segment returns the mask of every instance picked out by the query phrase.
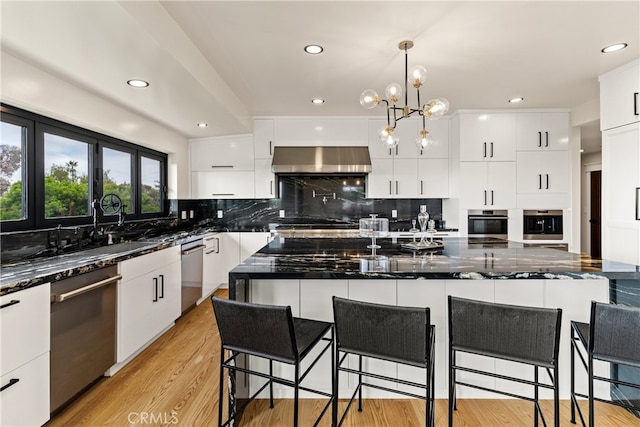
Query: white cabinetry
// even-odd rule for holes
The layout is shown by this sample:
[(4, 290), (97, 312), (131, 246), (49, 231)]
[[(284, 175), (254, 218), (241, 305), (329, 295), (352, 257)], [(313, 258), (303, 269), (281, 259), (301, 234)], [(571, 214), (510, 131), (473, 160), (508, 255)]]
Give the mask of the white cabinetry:
[(599, 77), (600, 85), (600, 127), (603, 131), (609, 129), (640, 121), (640, 59), (627, 64)]
[(608, 130), (603, 132), (602, 157), (603, 172), (602, 177), (602, 255), (603, 259), (640, 265), (640, 123), (635, 123)]
[(274, 144), (274, 119), (256, 119), (254, 122), (254, 137), (255, 169), (254, 183), (255, 191), (255, 198), (274, 198), (276, 194), (276, 179), (275, 175), (272, 171), (272, 160)]
[(537, 152), (517, 152), (517, 190), (518, 196), (517, 207), (527, 209), (543, 209), (547, 208), (554, 209), (569, 207), (569, 174), (568, 170), (569, 160), (568, 151), (541, 151)]
[(0, 385), (4, 388), (0, 397), (0, 426), (25, 426), (42, 425), (49, 420), (50, 403), (49, 396), (50, 306), (50, 284), (47, 283), (0, 297), (0, 328), (1, 332), (0, 359)]
[(386, 159), (372, 158), (372, 171), (367, 178), (367, 197), (372, 198), (416, 198), (418, 190), (418, 163), (417, 159), (390, 158)]
[(217, 280), (217, 274), (216, 276), (217, 266), (216, 266), (220, 249), (220, 233), (208, 233), (204, 236), (203, 240), (205, 247), (203, 251), (203, 275), (202, 298), (204, 299), (210, 295), (220, 286), (221, 282)]
[(418, 197), (423, 198), (449, 198), (449, 162), (447, 158), (442, 159), (420, 158), (418, 161)]
[(462, 113), (460, 117), (460, 161), (515, 161), (516, 155), (516, 115), (511, 113)]
[(368, 122), (368, 145), (371, 158), (394, 158), (417, 159), (418, 150), (415, 141), (419, 134), (417, 119), (404, 119), (397, 122), (394, 134), (399, 137), (400, 143), (395, 147), (391, 149), (386, 147), (381, 141), (379, 137), (379, 131), (387, 127), (387, 119), (370, 119)]
[(268, 244), (272, 239), (271, 233), (267, 232), (244, 232), (240, 234), (240, 262), (241, 262), (248, 258)]
[(148, 345), (161, 333), (171, 326), (181, 313), (181, 252), (179, 246), (174, 246), (169, 248), (123, 261), (119, 265), (119, 273), (123, 276), (118, 286), (118, 313), (117, 362), (124, 362)]
[(211, 138), (190, 140), (191, 188), (191, 194), (192, 198), (210, 199), (215, 198), (253, 198), (255, 193), (254, 186), (254, 146), (253, 135), (239, 135), (231, 137)]
[(569, 139), (569, 113), (558, 112), (558, 113), (548, 112), (550, 113), (521, 113), (517, 114), (517, 151), (552, 150), (567, 150)]
[(460, 162), (460, 199), (461, 207), (467, 209), (507, 209), (515, 207), (516, 203), (516, 162)]

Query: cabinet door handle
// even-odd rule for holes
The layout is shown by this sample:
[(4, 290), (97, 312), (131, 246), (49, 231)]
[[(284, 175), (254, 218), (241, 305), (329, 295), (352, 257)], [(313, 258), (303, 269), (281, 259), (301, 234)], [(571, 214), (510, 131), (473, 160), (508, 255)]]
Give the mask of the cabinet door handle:
[(637, 221), (640, 221), (640, 187), (636, 187), (635, 196), (635, 216)]
[(269, 142), (269, 154), (272, 155), (273, 155), (273, 144), (271, 140)]
[(635, 92), (634, 95), (634, 114), (635, 116), (639, 116), (640, 114), (638, 107), (638, 100), (639, 92)]
[(270, 180), (270, 195), (273, 195), (274, 193), (273, 188), (273, 184), (274, 184), (273, 180)]
[(398, 155), (398, 151), (399, 149), (397, 145), (396, 144), (395, 151), (395, 155), (397, 156)]
[(494, 151), (493, 148), (494, 144), (492, 141), (490, 144), (490, 156), (492, 159), (494, 155)]
[(486, 158), (487, 156), (487, 144), (485, 141), (483, 144), (483, 158)]
[(156, 277), (153, 278), (154, 286), (154, 297), (152, 301), (153, 302), (157, 302), (158, 300), (158, 278)]
[(549, 174), (545, 174), (546, 176), (546, 189), (549, 189)]
[(423, 187), (423, 183), (424, 183), (422, 179), (420, 182), (420, 194), (422, 195), (424, 194)]
[(397, 196), (398, 193), (398, 182), (396, 179), (395, 184), (395, 190)]
[(495, 191), (491, 190), (491, 204), (493, 207), (494, 203), (494, 192)]
[(392, 156), (393, 152), (392, 153), (392, 148), (389, 148), (389, 156)]
[(8, 383), (0, 388), (0, 392), (1, 392), (10, 387), (14, 385), (19, 382), (19, 379), (15, 378), (12, 378)]
[(539, 131), (538, 133), (539, 139), (538, 147), (542, 147), (542, 132)]
[(549, 132), (547, 131), (545, 131), (545, 147), (549, 147)]
[(487, 192), (488, 191), (484, 190), (484, 205), (487, 205)]
[(163, 299), (164, 297), (164, 275), (160, 274), (162, 275), (159, 275), (160, 279), (160, 286), (161, 284), (160, 291), (160, 297), (158, 298)]
[(217, 252), (213, 249), (204, 253), (206, 254), (207, 255)]
[(216, 238), (216, 253), (220, 253), (220, 239), (218, 238)]
[(231, 165), (211, 165), (211, 168), (232, 168), (235, 166)]
[(212, 193), (212, 196), (233, 196), (236, 194), (234, 193)]
[(392, 192), (392, 182), (393, 181), (389, 180), (389, 195), (390, 195), (394, 194)]
[(539, 180), (539, 189), (542, 189), (542, 175), (540, 174), (538, 174)]
[(0, 305), (0, 309), (2, 309), (20, 303), (20, 300), (11, 300), (10, 302)]

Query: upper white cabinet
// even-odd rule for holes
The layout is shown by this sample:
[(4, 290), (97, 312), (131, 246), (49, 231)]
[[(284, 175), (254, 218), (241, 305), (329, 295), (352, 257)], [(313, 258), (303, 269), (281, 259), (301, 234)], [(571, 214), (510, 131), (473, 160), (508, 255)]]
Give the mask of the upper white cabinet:
[(254, 135), (254, 153), (256, 159), (271, 159), (273, 155), (274, 139), (274, 119), (255, 119), (253, 123)]
[(460, 161), (516, 161), (516, 114), (508, 113), (460, 113)]
[(209, 138), (190, 141), (191, 175), (191, 197), (195, 199), (234, 199), (255, 198), (255, 179), (254, 140), (253, 135), (239, 135), (230, 137)]
[(557, 113), (549, 112), (551, 113), (521, 113), (517, 114), (517, 151), (552, 150), (568, 150), (569, 138), (569, 113), (565, 113), (561, 112)]
[(418, 160), (418, 192), (417, 196), (421, 198), (449, 198), (449, 163), (448, 159), (433, 159), (427, 158)]
[(602, 167), (603, 165), (602, 182), (602, 255), (604, 259), (640, 265), (640, 122), (604, 131), (603, 134)]
[(599, 77), (600, 87), (600, 126), (601, 130), (605, 130), (624, 125), (640, 121), (640, 60), (636, 60)]
[(254, 170), (254, 143), (252, 135), (238, 135), (230, 137), (210, 138), (194, 140), (190, 142), (191, 171), (248, 170)]
[(276, 190), (276, 177), (272, 170), (272, 159), (255, 159), (255, 173), (254, 177), (255, 185), (254, 184), (255, 192), (255, 198), (275, 198)]
[(368, 124), (368, 145), (371, 158), (393, 158), (416, 159), (418, 154), (418, 149), (415, 142), (419, 134), (418, 124), (418, 120), (411, 118), (404, 119), (397, 122), (394, 133), (400, 140), (399, 144), (393, 148), (387, 148), (380, 139), (379, 134), (380, 130), (387, 127), (387, 120), (386, 119), (369, 119)]
[(281, 146), (367, 146), (367, 119), (345, 118), (319, 118), (279, 118), (275, 120), (274, 127), (274, 144)]
[(460, 162), (460, 203), (462, 208), (469, 209), (508, 209), (516, 207), (516, 162)]
[(386, 159), (372, 158), (372, 171), (367, 178), (367, 198), (413, 198), (417, 197), (418, 187), (418, 159), (412, 159), (392, 158)]

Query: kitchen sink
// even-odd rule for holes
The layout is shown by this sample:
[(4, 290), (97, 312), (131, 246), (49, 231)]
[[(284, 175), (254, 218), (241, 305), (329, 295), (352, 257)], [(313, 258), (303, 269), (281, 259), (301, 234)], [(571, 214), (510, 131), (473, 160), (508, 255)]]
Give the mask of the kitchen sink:
[(100, 247), (83, 251), (82, 253), (86, 255), (101, 255), (114, 254), (126, 252), (141, 249), (146, 247), (151, 248), (155, 246), (159, 246), (157, 242), (124, 242), (122, 243), (114, 244)]

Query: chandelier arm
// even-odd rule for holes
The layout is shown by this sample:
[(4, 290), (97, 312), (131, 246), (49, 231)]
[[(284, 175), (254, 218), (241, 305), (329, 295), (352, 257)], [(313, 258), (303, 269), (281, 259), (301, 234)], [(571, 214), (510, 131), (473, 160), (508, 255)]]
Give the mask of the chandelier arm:
[(409, 106), (408, 105), (408, 93), (407, 89), (408, 79), (408, 51), (407, 46), (406, 44), (404, 48), (405, 54), (405, 70), (404, 87), (405, 103), (405, 107)]

